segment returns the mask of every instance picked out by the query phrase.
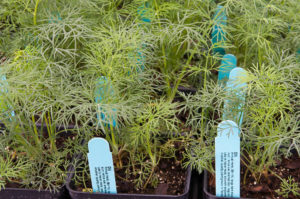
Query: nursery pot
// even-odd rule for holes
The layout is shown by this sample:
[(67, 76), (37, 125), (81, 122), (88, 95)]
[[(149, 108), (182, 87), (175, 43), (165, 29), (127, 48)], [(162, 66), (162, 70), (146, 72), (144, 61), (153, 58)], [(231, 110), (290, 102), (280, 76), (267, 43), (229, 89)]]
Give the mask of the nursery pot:
[[(204, 173), (203, 184), (203, 199), (226, 199), (224, 198), (228, 199), (228, 197), (218, 197), (210, 193), (209, 194), (208, 187), (208, 173), (205, 169)], [(252, 199), (250, 198), (238, 198), (241, 199)], [(233, 198), (231, 199), (235, 199), (237, 198)]]
[(0, 198), (7, 199), (67, 199), (69, 198), (66, 189), (65, 191), (65, 187), (62, 187), (59, 192), (54, 193), (49, 191), (44, 190), (38, 191), (40, 190), (36, 190), (17, 188), (11, 188), (1, 189), (0, 194)]
[[(281, 174), (288, 177), (291, 171), (291, 175), (298, 175), (299, 168), (296, 162), (300, 160), (296, 149), (294, 149), (290, 151), (292, 155), (290, 159), (285, 159), (285, 163), (281, 162), (282, 163), (276, 165), (277, 168), (279, 166), (280, 169), (275, 172), (280, 172), (282, 168), (286, 168), (286, 173)], [(231, 198), (229, 197), (218, 197), (213, 194), (209, 192), (209, 174), (207, 170), (206, 169), (203, 173), (203, 181), (202, 179), (203, 185), (203, 199), (220, 199)], [(273, 193), (269, 192), (261, 192), (253, 190), (252, 192), (254, 193), (259, 192), (259, 199), (260, 197), (267, 198), (271, 198), (278, 197), (271, 194)], [(269, 186), (270, 184), (278, 186), (279, 187), (278, 185), (280, 185), (280, 179), (279, 181), (275, 181), (271, 178), (270, 177), (271, 182), (266, 185)], [(252, 199), (256, 198), (255, 193), (254, 195), (250, 194), (249, 198), (245, 198), (241, 197), (238, 199)], [(272, 191), (279, 189), (271, 185), (271, 187), (267, 188)], [(290, 167), (290, 168), (283, 165), (289, 164), (287, 163), (292, 163)], [(280, 149), (286, 149), (286, 147), (280, 147)], [(250, 184), (247, 186), (251, 186)], [(241, 189), (241, 193), (242, 195), (242, 191)], [(273, 177), (275, 177), (274, 174)], [(294, 197), (297, 198), (297, 196)]]
[[(70, 197), (67, 190), (65, 185), (62, 185), (57, 192), (52, 192), (48, 190), (41, 190), (22, 188), (4, 188), (0, 190), (0, 199), (70, 199)], [(66, 131), (65, 131), (59, 136), (63, 137), (67, 137), (70, 136), (70, 132)], [(57, 130), (62, 130), (62, 128), (57, 128)], [(41, 129), (44, 126), (40, 126)], [(65, 172), (67, 173), (69, 170)]]
[(110, 194), (94, 193), (82, 192), (74, 190), (74, 181), (72, 180), (74, 176), (75, 170), (71, 171), (69, 174), (69, 179), (66, 185), (68, 191), (72, 199), (170, 199), (189, 199), (190, 195), (190, 191), (191, 181), (192, 171), (190, 167), (189, 167), (186, 172), (186, 180), (184, 189), (184, 193), (181, 195), (164, 195), (144, 194), (127, 194), (123, 193), (117, 194)]

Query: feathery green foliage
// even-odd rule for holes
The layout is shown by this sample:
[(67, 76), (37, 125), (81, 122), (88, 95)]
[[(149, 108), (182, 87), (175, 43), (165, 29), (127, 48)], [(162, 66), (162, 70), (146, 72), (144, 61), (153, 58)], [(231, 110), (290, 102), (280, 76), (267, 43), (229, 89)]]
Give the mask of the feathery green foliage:
[[(12, 157), (8, 154), (1, 159), (0, 165), (7, 165), (9, 170), (19, 167), (25, 170), (13, 176), (26, 187), (55, 190), (62, 184), (68, 162), (64, 158), (76, 152), (88, 153), (86, 145), (81, 146), (79, 138), (89, 139), (95, 136), (105, 137), (110, 143), (116, 167), (125, 170), (127, 177), (132, 176), (136, 178), (135, 184), (140, 189), (157, 185), (157, 176), (154, 172), (162, 158), (176, 158), (175, 153), (185, 150), (183, 166), (190, 165), (200, 171), (206, 169), (213, 173), (214, 141), (217, 126), (221, 119), (226, 92), (217, 82), (217, 73), (221, 58), (215, 55), (211, 43), (211, 32), (216, 22), (213, 17), (217, 6), (216, 1), (206, 0), (71, 0), (1, 0), (0, 5), (0, 29), (1, 75), (7, 76), (0, 83), (4, 88), (1, 93), (1, 104), (7, 107), (0, 112), (0, 118), (10, 131), (7, 138), (12, 140), (9, 144), (14, 151), (26, 154), (26, 158), (19, 163), (10, 161)], [(228, 22), (224, 29), (227, 39), (225, 46), (226, 52), (237, 56), (239, 66), (245, 68), (249, 75), (244, 81), (248, 83), (248, 92), (244, 110), (245, 114), (242, 129), (242, 149), (244, 163), (251, 174), (258, 180), (282, 155), (288, 156), (293, 149), (300, 153), (299, 132), (299, 62), (296, 58), (296, 52), (300, 45), (300, 5), (299, 0), (271, 1), (263, 0), (220, 0), (218, 4), (223, 5), (228, 17)], [(69, 124), (74, 124), (76, 131), (75, 141), (67, 140), (63, 149), (55, 145), (61, 134), (53, 130), (60, 126), (67, 128)], [(105, 93), (105, 99), (95, 104), (95, 90), (100, 76), (105, 76), (113, 91)], [(87, 159), (85, 155), (77, 167), (82, 167), (82, 173), (76, 173), (75, 182), (85, 184), (89, 179)], [(106, 119), (95, 117), (101, 110), (109, 118), (116, 116), (117, 128), (108, 128)], [(179, 86), (192, 87), (198, 89), (195, 95), (185, 94), (178, 91)], [(48, 133), (44, 133), (35, 128), (35, 123), (46, 123)], [(151, 22), (144, 22), (140, 14), (144, 11)], [(2, 187), (11, 176), (1, 179)], [(9, 114), (13, 109), (16, 116), (12, 119)], [(24, 173), (28, 176), (23, 178)]]

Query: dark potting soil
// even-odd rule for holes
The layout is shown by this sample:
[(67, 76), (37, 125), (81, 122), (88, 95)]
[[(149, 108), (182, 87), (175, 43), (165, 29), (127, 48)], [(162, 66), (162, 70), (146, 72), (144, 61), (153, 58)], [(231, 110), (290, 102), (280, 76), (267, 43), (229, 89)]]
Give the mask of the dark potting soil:
[[(134, 181), (138, 177), (133, 175), (126, 179), (125, 169), (115, 169), (117, 189), (117, 193), (140, 194), (144, 194), (167, 195), (180, 195), (184, 193), (184, 190), (186, 178), (186, 169), (181, 168), (181, 162), (173, 159), (162, 159), (159, 164), (155, 172), (158, 180), (158, 187), (154, 188), (148, 185), (146, 189), (137, 189), (135, 186)], [(75, 189), (78, 191), (82, 191), (85, 189), (82, 187), (76, 187)], [(91, 182), (87, 182), (87, 187), (91, 188)]]
[[(300, 189), (300, 158), (297, 154), (293, 154), (289, 159), (283, 158), (281, 162), (278, 162), (278, 165), (269, 169), (273, 172), (269, 172), (267, 176), (262, 175), (260, 180), (261, 181), (257, 182), (248, 171), (246, 182), (245, 184), (241, 184), (241, 197), (246, 198), (269, 199), (284, 199), (287, 197), (282, 196), (277, 193), (280, 189), (282, 181), (276, 175), (283, 179), (288, 179), (290, 175), (296, 184), (297, 182)], [(214, 177), (211, 175), (209, 175), (209, 184), (208, 188), (209, 192), (215, 194), (215, 186)], [(244, 174), (246, 170), (246, 166), (241, 166), (241, 183), (243, 180)], [(299, 199), (300, 196), (296, 196), (289, 192), (288, 199)], [(300, 190), (299, 193), (300, 195)]]
[(5, 187), (8, 188), (24, 188), (22, 187), (21, 186), (21, 185), (17, 183), (7, 182), (9, 183), (6, 183)]
[[(128, 181), (117, 180), (118, 191), (121, 193), (134, 193), (147, 194), (170, 195), (179, 195), (183, 194), (184, 191), (186, 170), (182, 169), (181, 164), (179, 161), (175, 161), (170, 159), (165, 159), (160, 161), (160, 163), (156, 172), (156, 175), (159, 181), (158, 184), (157, 188), (153, 188), (148, 186), (145, 190), (142, 190), (136, 189), (134, 183), (133, 185), (133, 180), (135, 180), (134, 175), (132, 179), (128, 179)], [(124, 177), (125, 177), (124, 172), (125, 171), (119, 170), (121, 171), (117, 172), (119, 176)]]

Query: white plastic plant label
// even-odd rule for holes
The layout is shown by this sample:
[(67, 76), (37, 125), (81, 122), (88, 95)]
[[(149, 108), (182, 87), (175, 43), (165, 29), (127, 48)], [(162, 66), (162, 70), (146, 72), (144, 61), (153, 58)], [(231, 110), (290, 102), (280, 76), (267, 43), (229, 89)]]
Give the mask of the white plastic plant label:
[(240, 144), (239, 129), (236, 123), (228, 120), (221, 122), (218, 126), (218, 131), (217, 129), (218, 134), (215, 140), (215, 161), (216, 183), (216, 197), (240, 197)]
[(117, 192), (115, 178), (114, 166), (113, 163), (112, 154), (110, 150), (109, 144), (106, 139), (100, 138), (94, 138), (89, 141), (88, 146), (89, 151), (88, 156), (89, 166), (92, 184), (93, 192), (97, 192), (109, 194), (116, 194)]

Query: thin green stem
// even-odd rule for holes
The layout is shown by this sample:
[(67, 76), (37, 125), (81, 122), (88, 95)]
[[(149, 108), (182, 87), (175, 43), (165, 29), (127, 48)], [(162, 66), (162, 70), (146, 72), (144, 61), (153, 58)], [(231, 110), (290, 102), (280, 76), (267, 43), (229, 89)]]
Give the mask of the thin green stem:
[(143, 187), (143, 189), (147, 189), (146, 188), (150, 181), (154, 173), (155, 169), (156, 168), (152, 166), (151, 172), (146, 182)]
[[(163, 60), (164, 68), (162, 72), (164, 73), (165, 79), (167, 86), (167, 93), (169, 97), (171, 94), (172, 89), (170, 85), (170, 81), (167, 74), (168, 73), (167, 62), (165, 48), (164, 43), (162, 43), (162, 48)], [(161, 30), (162, 26), (161, 28), (161, 23), (160, 19), (159, 14), (156, 15), (158, 20), (158, 25)], [(155, 8), (158, 12), (159, 9), (158, 4), (156, 0), (154, 0)]]
[(157, 165), (156, 159), (151, 150), (151, 147), (149, 137), (147, 139), (147, 146), (146, 144), (147, 150), (151, 160), (152, 166), (151, 172), (145, 184), (144, 183), (143, 189), (145, 189), (149, 183), (154, 173), (156, 165)]
[(40, 146), (41, 143), (39, 137), (37, 129), (35, 120), (34, 115), (32, 115), (32, 119), (34, 131), (34, 138), (37, 146)]
[(248, 42), (246, 42), (245, 50), (244, 63), (244, 67), (246, 67), (247, 56), (248, 46)]
[(111, 135), (111, 139), (114, 147), (114, 149), (116, 145), (117, 146), (114, 133), (114, 129), (112, 125), (110, 125)]
[[(204, 137), (205, 126), (204, 125), (204, 115), (206, 110), (202, 107), (201, 120), (201, 129), (202, 129), (200, 134), (202, 141)], [(206, 59), (205, 69), (204, 72), (204, 76), (203, 89), (206, 90), (207, 85), (206, 81), (207, 83), (207, 73), (208, 59)]]
[(48, 119), (45, 115), (44, 117), (48, 133), (49, 141), (50, 141), (50, 145), (52, 150), (57, 151), (57, 149), (55, 143), (55, 136), (52, 134), (54, 134), (52, 129), (51, 126), (51, 119), (49, 111), (48, 114)]
[(186, 72), (189, 67), (189, 65), (195, 53), (195, 51), (193, 51), (189, 57), (184, 67), (179, 76), (179, 77), (176, 82), (175, 85), (172, 90), (171, 95), (169, 95), (169, 101), (173, 101), (173, 100), (175, 96), (179, 86), (183, 78), (186, 73)]
[(33, 20), (35, 27), (37, 24), (37, 14), (38, 6), (41, 0), (37, 0), (35, 5), (34, 16), (34, 20)]

